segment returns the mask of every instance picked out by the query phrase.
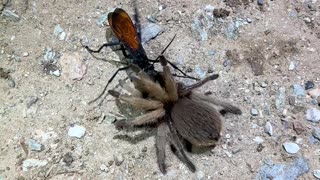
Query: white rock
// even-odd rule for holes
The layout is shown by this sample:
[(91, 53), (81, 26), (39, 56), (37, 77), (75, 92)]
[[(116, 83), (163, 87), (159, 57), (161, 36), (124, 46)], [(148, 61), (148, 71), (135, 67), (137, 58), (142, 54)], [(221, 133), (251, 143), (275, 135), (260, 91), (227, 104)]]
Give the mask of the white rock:
[(27, 171), (31, 168), (34, 167), (38, 167), (47, 165), (48, 162), (45, 160), (42, 161), (37, 159), (27, 159), (23, 161), (22, 166), (23, 171)]
[(290, 60), (289, 70), (291, 71), (295, 69), (295, 63), (291, 61)]
[(26, 57), (30, 54), (28, 52), (24, 52), (23, 55), (23, 57)]
[(295, 143), (289, 142), (285, 142), (283, 145), (284, 148), (288, 153), (293, 154), (297, 153), (300, 149), (300, 147)]
[(109, 170), (109, 169), (105, 164), (101, 164), (100, 166), (100, 170), (106, 172), (110, 171)]
[(311, 108), (313, 109), (308, 109), (306, 114), (306, 118), (308, 121), (315, 122), (319, 122), (320, 120), (320, 111), (315, 108)]
[(319, 179), (320, 179), (320, 169), (314, 170), (314, 173), (313, 173), (316, 178)]
[(69, 128), (68, 133), (69, 136), (72, 137), (82, 138), (85, 134), (86, 130), (83, 126), (75, 125), (74, 126)]
[(258, 144), (260, 144), (264, 142), (264, 140), (260, 137), (258, 136), (256, 137), (252, 140)]

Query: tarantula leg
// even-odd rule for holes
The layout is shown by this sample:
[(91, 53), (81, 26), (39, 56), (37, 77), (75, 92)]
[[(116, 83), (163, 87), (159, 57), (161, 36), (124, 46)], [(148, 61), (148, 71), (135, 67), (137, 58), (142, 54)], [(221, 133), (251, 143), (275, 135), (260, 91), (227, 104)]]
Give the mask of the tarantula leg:
[(151, 124), (157, 122), (158, 118), (163, 117), (165, 114), (165, 110), (162, 108), (160, 108), (155, 110), (137, 117), (132, 120), (122, 120), (115, 122), (115, 125), (116, 129), (120, 130), (124, 128), (128, 128), (136, 126), (139, 126), (147, 124)]
[[(214, 97), (207, 96), (194, 92), (193, 91), (192, 95), (191, 95), (193, 99), (197, 99), (203, 101), (214, 104), (214, 105), (221, 106), (223, 108), (222, 111), (229, 113), (241, 115), (242, 113), (242, 111), (237, 107), (227, 102), (222, 101)], [(221, 113), (221, 110), (220, 111)]]
[(196, 171), (196, 167), (195, 166), (190, 160), (185, 153), (184, 150), (183, 146), (180, 140), (179, 136), (175, 127), (173, 126), (172, 121), (168, 121), (169, 131), (170, 129), (169, 138), (169, 139), (171, 143), (171, 147), (178, 158), (179, 159), (190, 169), (190, 171), (194, 172)]
[(167, 61), (164, 56), (159, 56), (161, 64), (163, 67), (163, 76), (165, 83), (165, 88), (167, 92), (169, 100), (174, 102), (175, 101), (178, 99), (178, 95), (176, 82), (175, 81), (170, 71), (170, 69), (167, 65)]
[(166, 174), (165, 156), (165, 152), (167, 137), (168, 132), (169, 134), (169, 129), (166, 123), (160, 123), (157, 130), (156, 143), (156, 147), (157, 163), (161, 172), (164, 174)]
[(149, 97), (160, 101), (162, 102), (167, 100), (168, 98), (168, 96), (165, 90), (157, 83), (149, 79), (136, 77), (133, 76), (132, 79), (135, 85), (135, 88), (139, 90), (139, 91), (143, 93), (147, 93)]
[(132, 96), (137, 97), (142, 97), (142, 96), (141, 92), (132, 87), (127, 83), (123, 80), (119, 80), (119, 85), (124, 89), (129, 92)]
[(123, 94), (121, 94), (118, 92), (113, 90), (109, 90), (108, 93), (114, 97), (131, 105), (135, 107), (140, 108), (146, 110), (152, 110), (157, 109), (162, 107), (163, 105), (160, 101), (148, 99), (146, 99), (139, 97), (135, 97)]
[(183, 87), (182, 89), (179, 89), (179, 96), (183, 96), (188, 94), (194, 89), (199, 87), (203, 85), (209, 81), (217, 79), (219, 76), (218, 74), (214, 74), (214, 75), (209, 76), (202, 80), (192, 85)]

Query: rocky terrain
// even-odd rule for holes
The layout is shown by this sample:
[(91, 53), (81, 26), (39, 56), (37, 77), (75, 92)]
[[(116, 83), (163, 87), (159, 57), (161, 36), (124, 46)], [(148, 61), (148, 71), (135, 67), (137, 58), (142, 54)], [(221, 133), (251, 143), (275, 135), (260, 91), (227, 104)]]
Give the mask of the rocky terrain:
[[(226, 114), (225, 118), (223, 136), (216, 147), (208, 151), (187, 153), (199, 170), (195, 173), (190, 172), (167, 148), (167, 175), (161, 174), (156, 163), (155, 146), (155, 128), (142, 128), (133, 132), (119, 131), (114, 128), (113, 122), (119, 117), (137, 116), (137, 112), (125, 106), (119, 109), (111, 96), (107, 96), (102, 103), (87, 104), (99, 95), (109, 79), (118, 67), (113, 64), (93, 58), (82, 46), (80, 41), (93, 48), (97, 48), (106, 41), (106, 22), (107, 14), (117, 7), (121, 7), (133, 17), (133, 4), (130, 0), (120, 1), (92, 1), (2, 0), (1, 4), (0, 31), (0, 179), (193, 179), (320, 179), (320, 60), (319, 55), (320, 39), (320, 2), (316, 0), (259, 0), (255, 1), (243, 0), (156, 1), (152, 0), (137, 2), (143, 29), (144, 47), (150, 59), (157, 57), (175, 34), (176, 38), (164, 55), (183, 70), (196, 77), (203, 78), (216, 72), (220, 75), (218, 79), (203, 86), (198, 91), (219, 97), (240, 107), (244, 113), (240, 116)], [(107, 47), (100, 55), (104, 60), (119, 60), (119, 56)], [(119, 73), (109, 88), (117, 88), (118, 80), (126, 78), (126, 73)], [(195, 81), (176, 78), (188, 84)]]

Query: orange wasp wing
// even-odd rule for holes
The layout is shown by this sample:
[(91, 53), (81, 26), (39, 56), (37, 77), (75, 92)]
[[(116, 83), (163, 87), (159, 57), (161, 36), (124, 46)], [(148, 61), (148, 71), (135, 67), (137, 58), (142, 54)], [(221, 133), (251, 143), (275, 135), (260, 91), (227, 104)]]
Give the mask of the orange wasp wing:
[(108, 14), (108, 21), (111, 28), (119, 40), (119, 41), (124, 42), (126, 46), (128, 46), (131, 50), (135, 51), (140, 49), (140, 43), (137, 32), (133, 23), (130, 17), (123, 9), (117, 8), (113, 12)]

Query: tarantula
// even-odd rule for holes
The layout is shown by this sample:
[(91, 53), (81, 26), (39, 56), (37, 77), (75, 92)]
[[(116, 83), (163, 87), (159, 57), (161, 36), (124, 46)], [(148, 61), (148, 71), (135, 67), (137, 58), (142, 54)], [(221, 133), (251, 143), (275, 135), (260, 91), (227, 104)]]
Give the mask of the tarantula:
[(132, 80), (135, 86), (135, 89), (124, 86), (124, 88), (131, 92), (131, 96), (112, 90), (108, 93), (120, 100), (139, 108), (146, 110), (146, 113), (131, 120), (121, 120), (115, 122), (115, 127), (120, 130), (126, 128), (151, 124), (156, 124), (157, 128), (156, 143), (155, 141), (157, 161), (160, 171), (164, 174), (166, 173), (165, 156), (165, 149), (167, 141), (169, 141), (171, 149), (175, 154), (192, 172), (196, 172), (196, 167), (188, 158), (184, 151), (183, 141), (196, 146), (214, 146), (220, 137), (220, 133), (222, 128), (222, 114), (213, 105), (222, 107), (222, 112), (229, 112), (235, 114), (241, 114), (241, 110), (231, 104), (191, 91), (194, 89), (201, 86), (207, 82), (218, 78), (217, 74), (208, 77), (192, 85), (187, 86), (180, 82), (176, 83), (170, 71), (165, 58), (161, 55), (160, 59), (163, 70), (162, 76), (164, 81), (164, 88), (155, 82), (143, 71), (138, 72), (136, 76), (132, 76)]

